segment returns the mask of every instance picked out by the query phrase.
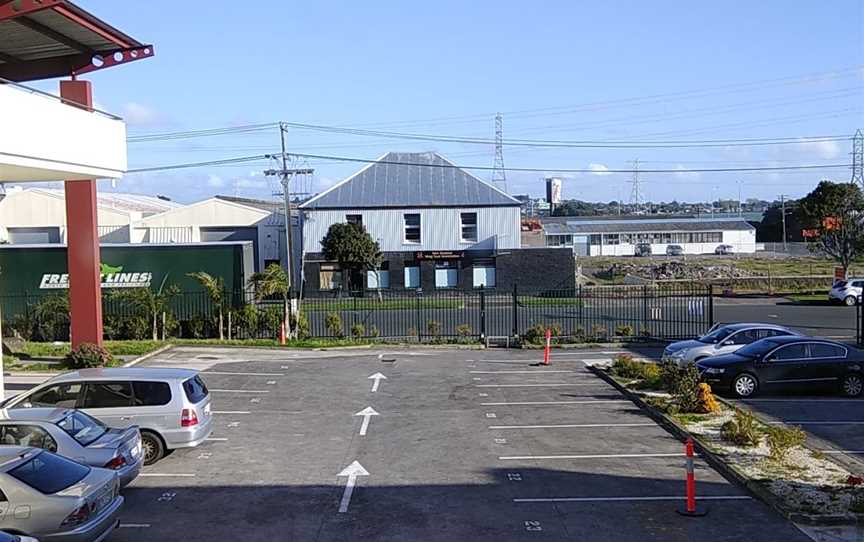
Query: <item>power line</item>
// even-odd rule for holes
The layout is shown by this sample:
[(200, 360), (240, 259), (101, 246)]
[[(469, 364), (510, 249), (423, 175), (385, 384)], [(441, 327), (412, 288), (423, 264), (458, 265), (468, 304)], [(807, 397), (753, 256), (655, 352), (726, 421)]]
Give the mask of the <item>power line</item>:
[(241, 133), (247, 133), (263, 131), (278, 127), (280, 123), (265, 123), (259, 124), (223, 127), (208, 129), (158, 133), (131, 135), (127, 137), (127, 143), (134, 143), (152, 141), (174, 140), (225, 135), (233, 135)]
[[(717, 168), (638, 169), (639, 173), (698, 173), (784, 171), (796, 171), (841, 168), (849, 168), (852, 164), (814, 164), (782, 166), (739, 167)], [(285, 153), (287, 157), (292, 157), (354, 163), (374, 163), (420, 167), (454, 169), (475, 170), (493, 170), (495, 166), (471, 166), (448, 164), (437, 164), (402, 162), (389, 160), (368, 159), (352, 157), (298, 153)], [(282, 156), (278, 153), (269, 154), (240, 157), (209, 161), (175, 164), (131, 169), (126, 173), (137, 173), (191, 168), (209, 166), (230, 165)], [(597, 170), (578, 168), (573, 169), (550, 167), (505, 167), (504, 170), (512, 172), (529, 172), (588, 173), (597, 174)], [(636, 169), (608, 169), (601, 173), (620, 173), (633, 174)]]

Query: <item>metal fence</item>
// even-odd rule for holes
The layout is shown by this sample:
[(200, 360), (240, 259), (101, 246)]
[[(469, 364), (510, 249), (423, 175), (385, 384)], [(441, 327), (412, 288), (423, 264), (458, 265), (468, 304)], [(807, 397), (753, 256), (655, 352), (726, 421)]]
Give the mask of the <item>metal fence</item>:
[[(660, 339), (676, 339), (696, 336), (706, 331), (713, 323), (713, 301), (711, 288), (699, 285), (656, 284), (652, 285), (585, 286), (565, 290), (533, 292), (516, 288), (510, 291), (492, 290), (441, 290), (413, 293), (368, 291), (342, 294), (332, 297), (300, 300), (299, 327), (304, 335), (312, 337), (338, 337), (379, 338), (423, 341), (474, 340), (498, 337), (536, 338), (549, 326), (559, 338), (581, 341)], [(122, 295), (103, 295), (103, 315), (107, 338), (150, 338), (155, 325), (156, 334), (189, 338), (210, 338), (219, 336), (218, 317), (221, 307), (204, 292), (182, 292), (156, 313)], [(7, 327), (36, 340), (65, 340), (68, 336), (68, 308), (64, 307), (65, 294), (8, 296), (0, 298), (0, 305), (7, 322)], [(284, 313), (284, 305), (281, 299), (258, 300), (251, 291), (225, 292), (221, 308), (224, 336), (237, 339), (278, 337)]]

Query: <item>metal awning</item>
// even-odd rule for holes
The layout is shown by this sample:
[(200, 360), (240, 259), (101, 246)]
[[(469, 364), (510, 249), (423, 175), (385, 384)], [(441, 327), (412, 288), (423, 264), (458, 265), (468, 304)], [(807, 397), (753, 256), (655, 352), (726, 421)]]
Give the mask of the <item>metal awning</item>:
[(19, 82), (78, 75), (124, 63), (153, 56), (154, 52), (152, 45), (142, 43), (101, 20), (67, 0), (0, 0), (0, 79)]

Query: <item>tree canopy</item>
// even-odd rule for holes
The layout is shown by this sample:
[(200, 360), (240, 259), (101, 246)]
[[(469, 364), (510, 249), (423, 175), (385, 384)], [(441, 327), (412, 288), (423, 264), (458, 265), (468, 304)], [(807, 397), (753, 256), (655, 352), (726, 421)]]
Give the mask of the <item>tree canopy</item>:
[(338, 262), (343, 269), (356, 268), (375, 269), (381, 264), (382, 258), (379, 245), (368, 233), (362, 225), (358, 224), (337, 223), (330, 226), (326, 235), (321, 241), (323, 253), (326, 259)]
[(859, 186), (853, 183), (838, 183), (822, 180), (813, 191), (799, 201), (798, 216), (805, 227), (818, 233), (816, 248), (837, 261), (844, 269), (848, 269), (850, 262), (864, 252), (864, 196)]

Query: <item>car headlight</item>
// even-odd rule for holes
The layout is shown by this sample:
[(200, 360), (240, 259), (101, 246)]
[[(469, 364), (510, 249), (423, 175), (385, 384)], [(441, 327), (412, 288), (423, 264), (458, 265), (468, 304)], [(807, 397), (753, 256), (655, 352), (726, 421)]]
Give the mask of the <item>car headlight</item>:
[(713, 375), (717, 375), (722, 374), (725, 372), (725, 368), (721, 368), (709, 367), (704, 370), (704, 373)]
[(674, 359), (682, 359), (684, 358), (686, 354), (686, 350), (680, 350), (670, 354), (670, 357)]

